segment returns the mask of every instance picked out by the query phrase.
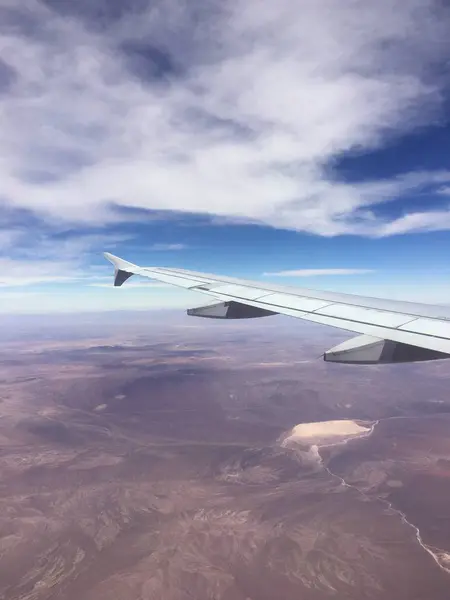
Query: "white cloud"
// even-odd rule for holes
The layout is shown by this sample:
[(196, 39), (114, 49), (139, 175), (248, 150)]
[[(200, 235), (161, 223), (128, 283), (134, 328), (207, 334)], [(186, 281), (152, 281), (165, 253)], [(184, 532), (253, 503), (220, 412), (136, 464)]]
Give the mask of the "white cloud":
[[(442, 105), (442, 81), (432, 81), (433, 67), (449, 58), (450, 13), (435, 0), (379, 0), (370, 4), (363, 0), (304, 0), (300, 5), (292, 0), (270, 3), (252, 0), (211, 3), (207, 19), (197, 19), (186, 1), (157, 2), (138, 14), (131, 14), (102, 31), (87, 29), (79, 19), (58, 16), (36, 0), (24, 0), (20, 5), (38, 24), (42, 34), (33, 38), (20, 34), (20, 28), (4, 28), (1, 34), (2, 57), (17, 72), (17, 79), (0, 98), (0, 173), (3, 194), (12, 207), (31, 209), (50, 219), (98, 224), (116, 218), (111, 203), (136, 208), (195, 212), (327, 235), (350, 233), (385, 236), (396, 232), (396, 223), (374, 215), (372, 207), (434, 182), (434, 172), (397, 178), (392, 181), (348, 184), (335, 179), (328, 165), (343, 152), (374, 148), (386, 138), (417, 127), (435, 117)], [(132, 74), (114, 46), (132, 39), (175, 51), (180, 76), (170, 82), (145, 83)], [(428, 227), (449, 228), (439, 213), (430, 213)], [(402, 231), (421, 229), (417, 219), (404, 216)], [(450, 171), (440, 173), (440, 185), (450, 182)], [(4, 0), (3, 4), (14, 6), (13, 0)]]
[(263, 274), (264, 276), (287, 277), (309, 277), (313, 276), (346, 275), (353, 275), (373, 273), (373, 270), (367, 269), (334, 268), (328, 269), (309, 269), (287, 270), (276, 272), (268, 272)]
[(157, 243), (159, 244), (154, 244), (148, 248), (151, 251), (173, 251), (186, 249), (188, 247), (184, 244), (180, 243)]
[(119, 242), (128, 240), (129, 236), (113, 234), (78, 234), (56, 240), (50, 236), (33, 234), (20, 229), (4, 233), (4, 237), (0, 233), (0, 244), (3, 240), (3, 250), (6, 255), (9, 251), (13, 256), (0, 258), (0, 287), (18, 287), (45, 284), (68, 283), (75, 281), (83, 281), (87, 282), (100, 280), (99, 271), (105, 273), (110, 271), (110, 265), (103, 264), (99, 267), (91, 264), (92, 258), (96, 256), (103, 261), (102, 252), (106, 247), (112, 248)]
[[(26, 231), (20, 230), (0, 232), (0, 244), (6, 252), (11, 251), (17, 255), (17, 245), (20, 249), (19, 256), (0, 258), (0, 287), (18, 287), (47, 284), (64, 284), (75, 282), (93, 287), (112, 287), (112, 273), (109, 277), (100, 275), (100, 273), (110, 273), (110, 265), (105, 262), (102, 254), (105, 248), (114, 248), (117, 243), (127, 241), (131, 236), (116, 234), (79, 234), (56, 240), (50, 236), (34, 236), (30, 245), (26, 245), (26, 238), (30, 237)], [(150, 250), (157, 251), (172, 251), (185, 249), (186, 245), (173, 243), (174, 244), (157, 244), (150, 246)], [(141, 281), (127, 282), (127, 287), (135, 288), (142, 287), (162, 287), (163, 284)], [(92, 258), (97, 256), (102, 262), (99, 266), (90, 264)]]
[(92, 283), (88, 283), (89, 287), (110, 288), (115, 290), (130, 289), (139, 289), (144, 288), (151, 289), (172, 287), (167, 284), (162, 283), (158, 282), (146, 281), (127, 281), (124, 285), (117, 288), (113, 286), (112, 281), (108, 283), (100, 282)]
[(74, 272), (72, 263), (59, 262), (55, 261), (41, 261), (15, 260), (7, 258), (0, 258), (0, 287), (19, 287), (39, 284), (60, 283), (66, 283), (75, 279), (82, 274)]
[(434, 231), (450, 229), (450, 208), (443, 211), (417, 212), (408, 214), (396, 219), (380, 228), (378, 235), (385, 236), (396, 234), (403, 234), (413, 231), (417, 232)]

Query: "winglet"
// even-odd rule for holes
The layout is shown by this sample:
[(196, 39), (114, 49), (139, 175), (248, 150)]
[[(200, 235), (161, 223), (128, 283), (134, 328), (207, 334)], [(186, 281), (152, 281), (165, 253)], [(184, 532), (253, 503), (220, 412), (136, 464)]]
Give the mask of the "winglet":
[(117, 287), (121, 286), (128, 279), (134, 274), (139, 272), (140, 268), (132, 263), (124, 260), (105, 251), (104, 256), (105, 258), (112, 263), (115, 269), (114, 286)]

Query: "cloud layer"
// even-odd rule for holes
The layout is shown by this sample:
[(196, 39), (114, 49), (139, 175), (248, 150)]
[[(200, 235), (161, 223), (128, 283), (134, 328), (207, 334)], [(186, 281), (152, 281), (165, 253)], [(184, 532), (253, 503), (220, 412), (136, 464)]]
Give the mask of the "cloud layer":
[(332, 167), (336, 159), (346, 153), (373, 149), (394, 138), (439, 118), (446, 86), (442, 66), (450, 56), (450, 15), (442, 3), (432, 0), (379, 0), (370, 4), (363, 0), (305, 0), (300, 4), (292, 1), (228, 0), (202, 8), (179, 0), (131, 3), (74, 3), (2, 0), (0, 11), (2, 56), (0, 67), (0, 171), (3, 206), (30, 210), (53, 223), (96, 225), (123, 218), (117, 207), (189, 212), (330, 236), (340, 234), (381, 235), (450, 228), (448, 207), (390, 217), (374, 209), (424, 190), (434, 196), (449, 189), (450, 171), (404, 173), (389, 181), (362, 181), (351, 184), (338, 178)]

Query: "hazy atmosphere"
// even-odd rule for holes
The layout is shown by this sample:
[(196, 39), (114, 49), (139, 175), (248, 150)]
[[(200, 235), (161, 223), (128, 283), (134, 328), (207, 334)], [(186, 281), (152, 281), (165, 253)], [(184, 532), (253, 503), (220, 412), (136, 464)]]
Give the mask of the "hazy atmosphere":
[(5, 339), (0, 357), (2, 373), (0, 435), (1, 449), (0, 594), (7, 599), (140, 599), (183, 600), (194, 597), (234, 600), (283, 598), (320, 600), (338, 598), (447, 600), (450, 574), (449, 498), (450, 494), (450, 428), (449, 371), (445, 360), (434, 364), (369, 367), (329, 365), (317, 358), (324, 344), (330, 346), (347, 337), (339, 332), (276, 317), (262, 321), (264, 325), (200, 322), (172, 313), (153, 312), (144, 324), (139, 314), (113, 313), (56, 319), (45, 326), (34, 318), (1, 320)]

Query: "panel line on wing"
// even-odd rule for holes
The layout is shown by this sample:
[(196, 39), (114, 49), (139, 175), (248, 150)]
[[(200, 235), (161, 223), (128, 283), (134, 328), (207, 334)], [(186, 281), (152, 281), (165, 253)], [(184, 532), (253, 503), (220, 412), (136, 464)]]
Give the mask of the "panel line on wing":
[[(444, 323), (434, 320), (423, 318), (419, 318), (414, 320), (414, 325), (410, 328), (408, 330), (418, 334), (425, 335), (432, 335), (435, 337), (443, 337), (439, 334), (444, 333), (447, 339), (450, 338), (450, 323)], [(426, 332), (432, 332), (429, 334)]]
[(416, 317), (413, 318), (405, 323), (401, 325), (399, 325), (394, 329), (398, 329), (400, 330), (408, 325), (413, 322), (418, 320), (420, 318), (416, 316)]
[(337, 303), (333, 302), (329, 304), (328, 304), (323, 307), (314, 310), (310, 312), (313, 313), (321, 314), (318, 311), (322, 310), (324, 308), (328, 308), (336, 304)]

